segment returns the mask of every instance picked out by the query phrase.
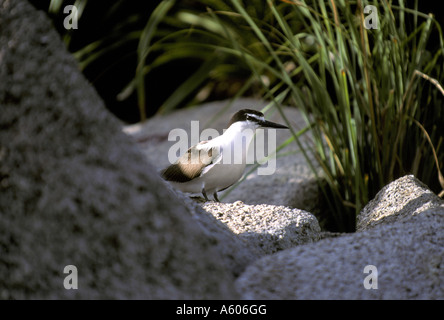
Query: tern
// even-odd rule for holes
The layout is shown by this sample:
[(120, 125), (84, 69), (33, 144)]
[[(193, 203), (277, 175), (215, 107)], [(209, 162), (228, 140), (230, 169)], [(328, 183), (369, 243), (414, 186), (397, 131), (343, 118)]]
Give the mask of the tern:
[(217, 192), (223, 191), (238, 181), (242, 176), (245, 170), (246, 162), (247, 150), (257, 128), (272, 128), (289, 129), (286, 126), (265, 120), (263, 113), (252, 109), (242, 109), (233, 115), (228, 125), (228, 129), (221, 135), (211, 140), (206, 141), (202, 141), (188, 149), (177, 161), (161, 171), (162, 178), (167, 181), (174, 187), (186, 193), (202, 193), (206, 201), (209, 201), (207, 194), (213, 194), (214, 200), (220, 202), (217, 196)]

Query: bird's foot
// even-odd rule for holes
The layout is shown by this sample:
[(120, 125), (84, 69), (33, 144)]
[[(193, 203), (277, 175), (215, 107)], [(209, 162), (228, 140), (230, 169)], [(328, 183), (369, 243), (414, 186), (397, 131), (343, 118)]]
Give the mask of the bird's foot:
[(204, 197), (198, 196), (191, 196), (190, 199), (191, 199), (198, 203), (205, 203), (208, 201), (203, 198)]

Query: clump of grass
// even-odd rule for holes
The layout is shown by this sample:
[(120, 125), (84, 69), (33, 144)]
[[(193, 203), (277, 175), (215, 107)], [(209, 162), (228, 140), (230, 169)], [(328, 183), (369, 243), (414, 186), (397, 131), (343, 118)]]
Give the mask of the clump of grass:
[[(295, 135), (296, 140), (309, 161), (314, 156), (318, 163), (312, 165), (314, 173), (318, 164), (321, 168), (320, 185), (328, 201), (332, 228), (341, 231), (353, 231), (355, 227), (355, 217), (374, 195), (386, 184), (407, 173), (412, 173), (427, 184), (436, 184), (442, 178), (441, 169), (444, 160), (442, 126), (444, 119), (439, 81), (443, 76), (442, 68), (444, 51), (441, 28), (432, 16), (404, 7), (401, 0), (398, 6), (388, 2), (374, 2), (379, 15), (379, 29), (369, 30), (364, 27), (364, 1), (304, 1), (290, 0), (283, 4), (268, 0), (267, 5), (278, 26), (265, 26), (246, 11), (239, 0), (232, 0), (233, 5), (254, 32), (258, 42), (268, 53), (272, 61), (266, 67), (247, 49), (231, 43), (248, 60), (253, 73), (260, 77), (266, 69), (276, 77), (271, 86), (264, 84), (265, 96), (274, 99), (277, 92), (287, 92), (286, 101), (301, 109), (305, 115), (313, 137), (313, 143), (303, 145)], [(432, 30), (437, 33), (439, 45), (432, 53), (428, 41)], [(296, 31), (289, 22), (294, 20), (302, 21), (304, 28)], [(408, 32), (406, 28), (406, 15), (412, 15), (413, 25)], [(440, 181), (443, 190), (444, 181)]]
[[(444, 49), (441, 27), (433, 17), (404, 6), (402, 1), (395, 5), (391, 1), (371, 2), (378, 10), (379, 29), (365, 29), (364, 6), (371, 3), (364, 1), (323, 0), (305, 1), (301, 0), (267, 1), (261, 17), (241, 0), (231, 0), (224, 10), (213, 10), (210, 1), (206, 12), (199, 15), (203, 20), (194, 22), (188, 33), (196, 32), (212, 41), (205, 43), (193, 40), (183, 45), (233, 56), (236, 62), (251, 71), (251, 81), (246, 81), (246, 87), (254, 81), (260, 83), (264, 98), (271, 100), (284, 117), (280, 107), (282, 103), (293, 105), (303, 111), (312, 139), (310, 143), (303, 142), (292, 128), (295, 140), (311, 165), (328, 204), (329, 218), (323, 223), (332, 230), (353, 231), (357, 214), (384, 185), (405, 174), (412, 173), (424, 182), (438, 190), (444, 189), (441, 172), (444, 158), (443, 137), (440, 129), (444, 120), (442, 91)], [(428, 42), (433, 31), (439, 42), (435, 48)]]

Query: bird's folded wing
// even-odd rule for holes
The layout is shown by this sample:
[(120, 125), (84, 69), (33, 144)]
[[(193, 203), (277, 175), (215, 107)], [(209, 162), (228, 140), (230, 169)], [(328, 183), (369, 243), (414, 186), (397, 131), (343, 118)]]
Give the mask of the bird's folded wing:
[(176, 162), (165, 169), (161, 171), (161, 175), (165, 180), (177, 182), (181, 183), (190, 181), (201, 176), (201, 174), (205, 172), (221, 160), (221, 151), (216, 147), (204, 146), (208, 142), (204, 141), (188, 149), (186, 153), (181, 156)]

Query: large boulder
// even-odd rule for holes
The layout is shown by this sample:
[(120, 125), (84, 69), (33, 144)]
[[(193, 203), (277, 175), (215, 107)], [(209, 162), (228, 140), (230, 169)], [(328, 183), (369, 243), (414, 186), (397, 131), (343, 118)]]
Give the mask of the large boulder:
[(444, 273), (442, 269), (444, 262), (444, 237), (442, 231), (444, 227), (444, 207), (430, 209), (414, 217), (353, 234), (322, 240), (316, 243), (304, 245), (282, 251), (273, 255), (267, 256), (250, 265), (237, 280), (237, 287), (244, 299), (444, 299)]
[(396, 180), (382, 188), (375, 197), (361, 211), (357, 218), (357, 231), (362, 231), (382, 223), (387, 223), (407, 218), (418, 214), (428, 209), (443, 205), (444, 201), (435, 194), (424, 184), (412, 175), (407, 175)]
[(299, 245), (318, 241), (321, 236), (321, 229), (315, 216), (308, 212), (283, 206), (267, 205), (247, 205), (239, 201), (232, 203), (222, 203), (208, 202), (203, 205), (204, 209), (217, 219), (227, 225), (233, 233), (237, 234), (251, 246), (264, 254), (271, 254), (281, 250), (293, 247)]
[[(205, 299), (236, 298), (232, 275), (227, 270), (224, 260), (218, 253), (218, 240), (205, 232), (190, 212), (164, 185), (138, 149), (121, 130), (122, 124), (108, 113), (99, 97), (78, 70), (75, 60), (67, 52), (46, 15), (37, 11), (24, 0), (0, 0), (0, 249), (0, 299), (49, 298), (78, 298)], [(77, 267), (78, 289), (65, 289), (66, 282), (74, 286), (75, 271), (63, 272), (68, 264)]]
[[(214, 243), (218, 251), (221, 256), (221, 260), (231, 273), (235, 277), (239, 276), (245, 269), (250, 264), (264, 254), (263, 250), (254, 243), (237, 235), (227, 223), (218, 216), (211, 214), (213, 211), (206, 209), (207, 205), (202, 203), (201, 199), (191, 198), (184, 194), (173, 189), (170, 191), (181, 200), (183, 205), (189, 209), (193, 217), (199, 224), (208, 237), (215, 239)], [(215, 207), (223, 208), (226, 204), (218, 203), (213, 203)], [(209, 205), (211, 202), (207, 202)]]
[[(356, 233), (325, 239), (318, 242), (299, 246), (264, 257), (249, 266), (237, 280), (236, 285), (243, 298), (250, 299), (444, 299), (444, 273), (442, 267), (444, 263), (444, 206), (429, 205), (431, 201), (439, 204), (425, 186), (412, 177), (406, 177), (394, 182), (385, 187), (370, 205), (374, 208), (383, 208), (390, 202), (392, 218), (385, 210), (383, 221)], [(401, 181), (410, 192), (402, 192)]]

